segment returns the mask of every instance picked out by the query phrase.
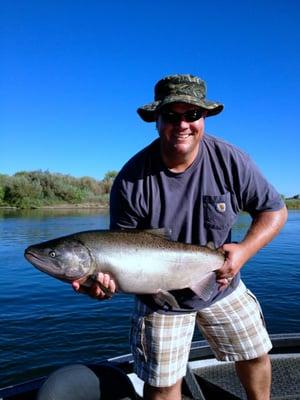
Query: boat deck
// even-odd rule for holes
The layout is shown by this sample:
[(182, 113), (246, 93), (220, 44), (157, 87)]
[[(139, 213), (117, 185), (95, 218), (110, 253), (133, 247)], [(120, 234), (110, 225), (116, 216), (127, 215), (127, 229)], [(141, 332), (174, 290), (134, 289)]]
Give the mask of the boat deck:
[[(271, 355), (272, 369), (272, 377), (271, 400), (300, 400), (300, 354), (291, 354), (285, 355), (275, 354)], [(241, 399), (247, 399), (244, 391), (235, 372), (234, 363), (219, 363), (215, 361), (209, 365), (205, 365), (205, 362), (196, 362), (190, 364), (190, 367), (196, 376), (196, 377), (200, 377), (206, 381), (223, 389), (229, 393)]]
[[(229, 399), (233, 400), (236, 399), (247, 400), (244, 390), (240, 383), (235, 371), (234, 363), (230, 362), (219, 362), (213, 358), (209, 360), (193, 361), (189, 363), (190, 370), (194, 373), (197, 383), (200, 387), (205, 400), (215, 399), (219, 398), (223, 400)], [(271, 400), (300, 400), (300, 355), (299, 353), (285, 355), (275, 354), (271, 355), (272, 369), (272, 383)], [(133, 373), (129, 376), (133, 383), (139, 398), (142, 398), (143, 382), (138, 379)], [(183, 400), (189, 400), (196, 397), (191, 395), (189, 390), (184, 383), (183, 392)], [(220, 397), (215, 397), (218, 393)], [(201, 394), (198, 398), (201, 399)]]

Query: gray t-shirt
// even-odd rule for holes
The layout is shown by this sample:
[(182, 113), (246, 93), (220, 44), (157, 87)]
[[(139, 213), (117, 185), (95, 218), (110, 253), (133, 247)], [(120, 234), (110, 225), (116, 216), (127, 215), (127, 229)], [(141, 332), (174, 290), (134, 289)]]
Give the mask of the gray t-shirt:
[[(240, 211), (246, 211), (253, 216), (260, 211), (272, 211), (279, 210), (284, 205), (280, 196), (273, 187), (269, 184), (251, 160), (245, 153), (220, 139), (205, 134), (201, 142), (197, 157), (191, 166), (182, 173), (174, 173), (168, 170), (163, 163), (160, 153), (160, 143), (158, 139), (138, 153), (126, 163), (116, 178), (111, 191), (110, 206), (110, 229), (131, 228), (143, 229), (156, 228), (169, 228), (172, 240), (188, 243), (198, 244), (203, 246), (212, 241), (217, 248), (224, 244), (231, 241), (231, 229), (237, 218)], [(231, 293), (236, 287), (240, 278), (238, 274), (227, 289), (220, 292), (216, 284), (215, 289), (210, 299), (206, 301), (196, 296), (190, 289), (186, 289), (172, 292), (183, 311), (203, 308)], [(159, 308), (150, 295), (138, 297), (154, 310)], [(177, 309), (169, 310), (168, 305), (160, 311), (180, 311)]]

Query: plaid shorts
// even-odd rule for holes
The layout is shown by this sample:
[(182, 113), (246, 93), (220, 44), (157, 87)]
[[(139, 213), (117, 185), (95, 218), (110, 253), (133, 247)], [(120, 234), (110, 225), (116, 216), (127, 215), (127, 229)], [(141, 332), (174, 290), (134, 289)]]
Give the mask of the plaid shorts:
[(132, 325), (130, 338), (131, 350), (134, 357), (135, 373), (145, 382), (156, 387), (167, 387), (173, 385), (186, 374), (186, 368), (196, 320), (201, 332), (210, 345), (217, 359), (221, 361), (238, 361), (256, 358), (267, 353), (272, 347), (265, 325), (260, 306), (255, 296), (241, 281), (236, 290), (226, 297), (206, 308), (195, 312), (180, 314), (160, 314), (153, 311), (137, 299), (132, 321)]

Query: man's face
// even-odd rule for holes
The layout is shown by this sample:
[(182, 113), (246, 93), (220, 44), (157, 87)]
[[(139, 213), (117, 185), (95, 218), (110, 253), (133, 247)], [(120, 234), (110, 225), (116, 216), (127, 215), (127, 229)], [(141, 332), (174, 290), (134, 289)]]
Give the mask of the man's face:
[[(204, 119), (200, 108), (194, 105), (183, 103), (173, 103), (161, 109), (158, 114), (156, 124), (161, 140), (161, 145), (163, 156), (176, 159), (184, 158), (186, 160), (193, 162), (198, 152), (199, 145), (204, 133)], [(194, 122), (189, 120), (197, 118)]]

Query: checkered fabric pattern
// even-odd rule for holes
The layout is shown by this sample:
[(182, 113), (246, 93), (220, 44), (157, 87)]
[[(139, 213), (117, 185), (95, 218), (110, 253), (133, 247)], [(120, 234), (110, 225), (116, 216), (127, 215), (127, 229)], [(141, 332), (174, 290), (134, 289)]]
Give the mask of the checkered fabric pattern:
[(167, 387), (174, 384), (185, 375), (188, 358), (196, 320), (201, 331), (209, 343), (217, 359), (225, 361), (236, 361), (256, 358), (268, 352), (272, 346), (266, 330), (264, 321), (260, 307), (254, 295), (240, 282), (238, 288), (228, 296), (208, 307), (197, 312), (178, 314), (160, 314), (153, 311), (137, 299), (133, 316), (130, 341), (135, 363), (135, 373), (145, 382), (156, 387)]

